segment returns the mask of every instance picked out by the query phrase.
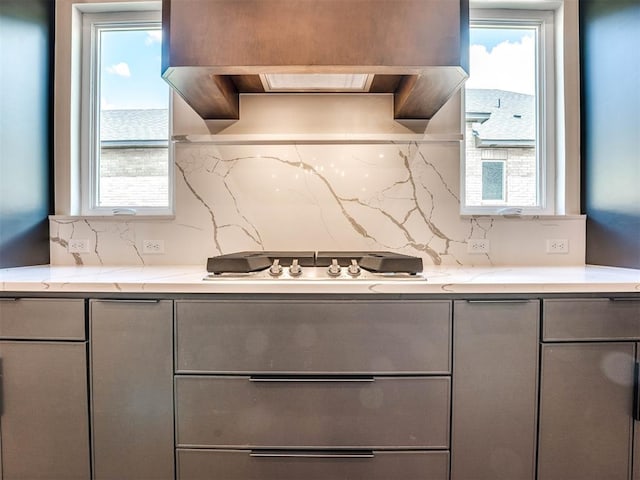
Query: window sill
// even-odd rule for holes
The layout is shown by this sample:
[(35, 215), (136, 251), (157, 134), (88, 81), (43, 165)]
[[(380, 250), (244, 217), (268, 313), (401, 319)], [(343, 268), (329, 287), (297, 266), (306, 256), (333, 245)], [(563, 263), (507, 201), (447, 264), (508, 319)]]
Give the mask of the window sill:
[(155, 221), (164, 222), (175, 220), (176, 216), (174, 215), (50, 215), (49, 220), (61, 222), (68, 222), (87, 219), (88, 220), (130, 222), (142, 221), (149, 222)]
[(501, 215), (497, 214), (461, 214), (459, 218), (466, 219), (486, 218), (497, 219), (522, 220), (530, 221), (541, 220), (547, 221), (548, 220), (573, 221), (586, 219), (586, 215), (577, 215), (573, 214), (565, 215), (532, 214), (526, 214), (505, 214)]

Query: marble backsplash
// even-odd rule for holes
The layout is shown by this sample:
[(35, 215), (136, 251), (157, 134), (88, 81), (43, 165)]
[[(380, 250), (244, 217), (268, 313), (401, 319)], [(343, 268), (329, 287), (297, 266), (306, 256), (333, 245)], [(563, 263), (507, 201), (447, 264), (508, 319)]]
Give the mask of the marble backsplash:
[[(460, 143), (450, 142), (417, 144), (221, 145), (181, 143), (175, 145), (175, 219), (65, 217), (51, 216), (51, 263), (57, 265), (204, 264), (208, 256), (243, 250), (388, 250), (422, 256), (426, 265), (580, 265), (584, 263), (584, 217), (542, 218), (460, 217)], [(551, 255), (545, 253), (547, 239), (569, 239), (569, 254)], [(489, 239), (491, 248), (489, 254), (470, 254), (467, 250), (468, 240), (474, 238)], [(142, 240), (164, 240), (165, 254), (142, 254)], [(67, 253), (68, 241), (72, 239), (89, 239), (89, 253)]]

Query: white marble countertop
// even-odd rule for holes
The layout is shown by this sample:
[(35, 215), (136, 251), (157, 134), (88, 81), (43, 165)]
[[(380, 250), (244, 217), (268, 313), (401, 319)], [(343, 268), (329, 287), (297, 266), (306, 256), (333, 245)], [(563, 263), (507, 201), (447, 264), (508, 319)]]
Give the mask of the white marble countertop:
[(41, 266), (0, 269), (0, 292), (107, 293), (211, 293), (348, 294), (379, 293), (402, 294), (511, 293), (584, 293), (595, 292), (640, 293), (640, 270), (595, 266), (553, 267), (428, 267), (421, 278), (414, 280), (352, 281), (328, 280), (319, 281), (230, 279), (226, 280), (205, 281), (206, 271), (202, 266), (171, 266), (109, 266), (93, 267)]

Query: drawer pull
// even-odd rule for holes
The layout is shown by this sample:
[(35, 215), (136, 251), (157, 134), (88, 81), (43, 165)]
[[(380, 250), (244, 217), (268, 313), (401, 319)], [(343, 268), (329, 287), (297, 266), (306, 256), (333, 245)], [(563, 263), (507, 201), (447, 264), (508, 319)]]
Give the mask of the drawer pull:
[(476, 304), (481, 303), (485, 303), (490, 304), (488, 303), (501, 304), (521, 304), (528, 303), (532, 300), (526, 299), (470, 299), (466, 302), (471, 304), (476, 303)]
[(286, 382), (291, 383), (316, 382), (320, 383), (335, 382), (349, 382), (347, 383), (359, 382), (370, 383), (376, 381), (373, 376), (356, 375), (316, 376), (290, 375), (254, 375), (249, 377), (249, 381), (259, 383), (265, 382), (278, 383)]
[(252, 457), (261, 458), (308, 458), (341, 459), (371, 459), (375, 457), (374, 452), (369, 450), (359, 451), (346, 451), (342, 452), (338, 451), (295, 451), (273, 450), (252, 450), (249, 455)]
[(0, 297), (0, 302), (14, 302), (19, 300), (19, 298), (13, 297)]
[(634, 394), (633, 403), (633, 417), (635, 421), (640, 421), (640, 363), (636, 362), (634, 364), (634, 383), (633, 396)]
[(610, 297), (609, 300), (613, 302), (640, 302), (640, 298), (636, 297)]
[(3, 367), (2, 358), (0, 358), (0, 417), (3, 416), (4, 412), (4, 382)]
[(161, 301), (158, 299), (94, 299), (93, 302), (104, 303), (139, 304), (156, 304)]

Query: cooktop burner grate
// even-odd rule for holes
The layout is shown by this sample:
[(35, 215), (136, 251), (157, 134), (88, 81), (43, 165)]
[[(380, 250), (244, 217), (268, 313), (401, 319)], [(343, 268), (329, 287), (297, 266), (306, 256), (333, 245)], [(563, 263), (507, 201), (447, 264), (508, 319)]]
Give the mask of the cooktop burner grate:
[[(360, 278), (362, 270), (372, 273), (399, 276), (414, 276), (423, 271), (423, 263), (421, 258), (392, 252), (380, 251), (322, 251), (318, 252), (308, 251), (244, 251), (209, 258), (207, 262), (207, 271), (215, 276), (222, 275), (230, 277), (241, 273), (243, 279), (258, 272), (267, 272), (273, 278), (283, 278), (283, 272), (286, 270), (291, 278), (318, 278), (322, 277), (341, 278), (345, 274), (347, 278)], [(303, 270), (307, 272), (314, 269), (314, 274), (302, 275)]]

